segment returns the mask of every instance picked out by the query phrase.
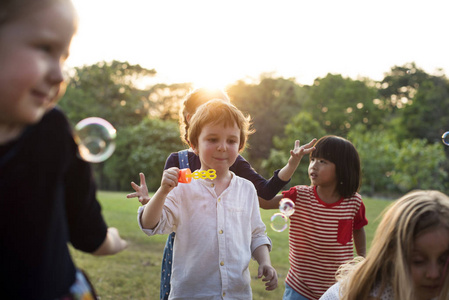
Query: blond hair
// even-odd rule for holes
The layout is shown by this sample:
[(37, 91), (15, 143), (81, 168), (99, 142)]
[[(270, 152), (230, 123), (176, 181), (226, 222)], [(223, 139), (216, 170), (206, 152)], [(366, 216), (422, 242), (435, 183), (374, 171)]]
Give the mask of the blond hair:
[(240, 131), (239, 152), (244, 150), (248, 136), (254, 132), (250, 127), (250, 116), (245, 117), (241, 111), (232, 104), (221, 100), (215, 99), (207, 102), (199, 107), (190, 121), (190, 128), (188, 134), (188, 138), (192, 147), (196, 148), (198, 145), (198, 139), (204, 126), (210, 124), (222, 124), (226, 127), (236, 124)]
[[(417, 190), (406, 194), (387, 208), (384, 212), (382, 220), (379, 224), (369, 252), (365, 260), (357, 264), (344, 280), (341, 280), (342, 299), (349, 300), (359, 300), (368, 299), (370, 293), (375, 285), (379, 285), (379, 299), (385, 289), (390, 285), (394, 293), (394, 299), (414, 299), (415, 295), (413, 281), (411, 277), (409, 264), (415, 239), (426, 230), (442, 226), (449, 230), (449, 197), (438, 191), (427, 191)], [(449, 300), (449, 276), (442, 274), (445, 280), (442, 290), (438, 299)]]

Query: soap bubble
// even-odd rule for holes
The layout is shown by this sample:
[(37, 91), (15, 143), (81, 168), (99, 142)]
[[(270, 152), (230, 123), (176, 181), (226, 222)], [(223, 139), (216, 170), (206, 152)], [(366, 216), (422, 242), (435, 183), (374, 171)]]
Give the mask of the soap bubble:
[(445, 132), (442, 136), (442, 140), (444, 144), (449, 146), (449, 131)]
[(292, 200), (287, 198), (282, 198), (284, 199), (281, 199), (279, 208), (281, 213), (282, 213), (288, 217), (292, 215), (294, 213), (295, 209), (294, 210), (295, 205), (293, 201)]
[(271, 224), (270, 224), (272, 229), (277, 232), (281, 232), (285, 230), (288, 226), (288, 217), (285, 215), (281, 213), (275, 213), (271, 218)]
[(95, 117), (92, 117), (81, 120), (75, 127), (75, 139), (78, 145), (80, 156), (86, 161), (94, 163), (103, 162), (111, 156), (115, 149), (116, 129), (108, 122), (101, 118)]

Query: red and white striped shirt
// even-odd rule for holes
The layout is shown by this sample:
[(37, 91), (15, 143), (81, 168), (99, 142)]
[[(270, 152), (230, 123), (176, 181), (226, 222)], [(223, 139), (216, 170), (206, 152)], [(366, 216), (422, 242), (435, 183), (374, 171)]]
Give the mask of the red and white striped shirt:
[(353, 230), (360, 229), (368, 223), (365, 214), (365, 208), (361, 197), (358, 193), (348, 198), (342, 198), (335, 203), (327, 204), (318, 197), (315, 186), (294, 186), (283, 194), (284, 198), (288, 198), (295, 202), (295, 212), (290, 217), (289, 242), (289, 256), (290, 268), (285, 282), (298, 293), (310, 299), (318, 299), (331, 286), (335, 283), (335, 273), (340, 265), (353, 258)]

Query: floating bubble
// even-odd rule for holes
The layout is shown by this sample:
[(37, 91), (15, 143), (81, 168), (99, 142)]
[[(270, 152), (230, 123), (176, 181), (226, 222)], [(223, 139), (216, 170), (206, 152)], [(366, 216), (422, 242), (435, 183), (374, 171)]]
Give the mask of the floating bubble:
[(81, 157), (86, 161), (94, 163), (103, 162), (111, 156), (115, 149), (116, 129), (108, 122), (101, 118), (95, 117), (92, 117), (81, 120), (75, 127), (75, 139), (77, 143)]
[(271, 218), (271, 224), (270, 224), (272, 229), (277, 232), (281, 232), (285, 230), (288, 226), (288, 217), (285, 215), (281, 213), (275, 213)]
[(444, 144), (449, 146), (449, 131), (445, 132), (442, 136), (442, 140)]
[(295, 209), (294, 210), (295, 205), (293, 201), (292, 200), (287, 198), (282, 198), (284, 199), (281, 199), (279, 208), (281, 213), (282, 213), (288, 217), (289, 217), (294, 213)]

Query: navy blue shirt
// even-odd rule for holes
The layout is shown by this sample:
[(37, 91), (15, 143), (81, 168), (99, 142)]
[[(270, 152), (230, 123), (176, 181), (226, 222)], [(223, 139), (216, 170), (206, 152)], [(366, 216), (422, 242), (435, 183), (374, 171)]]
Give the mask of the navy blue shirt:
[[(283, 181), (277, 176), (280, 170), (276, 170), (271, 178), (267, 180), (256, 172), (246, 160), (239, 154), (234, 164), (229, 169), (238, 176), (245, 178), (253, 183), (257, 191), (258, 196), (264, 199), (269, 200), (276, 196), (289, 181)], [(191, 151), (188, 151), (188, 157), (189, 165), (192, 172), (201, 168), (201, 163), (199, 157)], [(171, 167), (179, 167), (178, 153), (176, 152), (170, 154), (166, 161), (164, 169), (167, 169)]]

